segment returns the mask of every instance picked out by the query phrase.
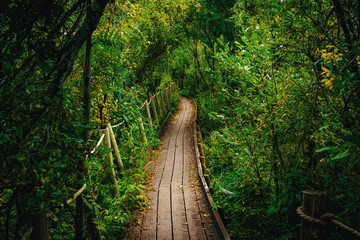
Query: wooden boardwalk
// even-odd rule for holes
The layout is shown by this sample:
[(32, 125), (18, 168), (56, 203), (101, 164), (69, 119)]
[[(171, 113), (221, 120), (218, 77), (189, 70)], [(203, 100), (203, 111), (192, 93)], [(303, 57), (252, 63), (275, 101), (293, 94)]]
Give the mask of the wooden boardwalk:
[(159, 151), (159, 159), (148, 166), (151, 173), (148, 195), (150, 206), (143, 212), (139, 213), (135, 216), (136, 222), (131, 226), (128, 239), (221, 239), (219, 234), (212, 221), (212, 219), (203, 190), (200, 184), (196, 164), (193, 142), (193, 135), (194, 107), (191, 100), (184, 98), (180, 100), (179, 111), (175, 114), (166, 128), (162, 137), (162, 146)]

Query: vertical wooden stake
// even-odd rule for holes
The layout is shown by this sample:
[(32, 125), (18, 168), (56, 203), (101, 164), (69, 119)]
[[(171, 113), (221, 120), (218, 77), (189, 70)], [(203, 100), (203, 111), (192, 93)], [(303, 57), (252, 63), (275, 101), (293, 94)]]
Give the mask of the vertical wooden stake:
[(147, 116), (148, 117), (151, 128), (153, 127), (152, 122), (151, 114), (150, 113), (149, 105), (146, 99), (145, 101), (145, 105)]
[(203, 140), (201, 132), (199, 125), (196, 125), (197, 129), (197, 131), (196, 131), (198, 135), (199, 139), (199, 141), (201, 144), (199, 146), (201, 153), (203, 157), (202, 159), (202, 163), (204, 167), (205, 171), (206, 169), (206, 165), (205, 154), (203, 144)]
[(159, 100), (158, 93), (159, 95), (159, 92), (155, 94), (155, 95), (159, 108), (158, 107), (161, 117), (163, 117), (162, 109), (161, 108), (161, 104)]
[[(325, 213), (326, 209), (326, 192), (322, 191), (314, 190), (305, 190), (303, 192), (302, 207), (302, 211), (306, 214), (312, 217), (319, 218)], [(301, 240), (324, 239), (324, 228), (316, 224), (312, 224), (302, 219), (301, 222)]]
[[(113, 156), (111, 152), (110, 152), (108, 156), (108, 163), (111, 176), (114, 183), (114, 189), (113, 187), (114, 196), (119, 196), (119, 191), (116, 178), (115, 172), (113, 167)], [(110, 128), (106, 128), (105, 131), (105, 143), (110, 149), (111, 147), (111, 143), (109, 129)]]
[(37, 212), (33, 214), (33, 231), (31, 235), (31, 239), (42, 240), (48, 240), (49, 238), (49, 232), (48, 223), (45, 210), (40, 212)]
[(116, 140), (111, 126), (109, 122), (107, 125), (107, 126), (109, 130), (110, 135), (112, 144), (114, 149), (117, 162), (122, 171), (125, 172), (125, 170), (123, 164), (118, 148)]
[(169, 109), (170, 108), (168, 95), (167, 91), (168, 93), (168, 88), (166, 88), (165, 91), (165, 96), (168, 108)]
[(142, 120), (141, 116), (140, 118), (139, 116), (140, 125), (140, 129), (143, 140), (145, 144), (147, 144), (147, 140), (144, 127)]
[(163, 111), (166, 118), (166, 111), (167, 113), (166, 108), (166, 107), (162, 92), (160, 92), (160, 94), (161, 100), (163, 104), (162, 103)]
[(152, 100), (150, 100), (152, 105), (153, 113), (154, 111), (155, 121), (158, 122), (159, 122), (157, 112), (155, 103), (155, 99), (153, 95), (151, 99)]
[(172, 86), (174, 84), (169, 85), (169, 97), (171, 101), (172, 91)]

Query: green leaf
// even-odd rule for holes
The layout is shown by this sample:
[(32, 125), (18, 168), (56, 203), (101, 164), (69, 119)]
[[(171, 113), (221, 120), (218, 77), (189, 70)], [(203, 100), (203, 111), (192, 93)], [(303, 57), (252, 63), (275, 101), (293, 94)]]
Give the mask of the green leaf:
[(331, 160), (335, 160), (344, 158), (348, 156), (349, 154), (349, 150), (345, 150), (347, 151), (338, 154), (334, 157), (331, 158)]
[(326, 147), (326, 146), (322, 148), (315, 151), (317, 153), (330, 150), (334, 147)]

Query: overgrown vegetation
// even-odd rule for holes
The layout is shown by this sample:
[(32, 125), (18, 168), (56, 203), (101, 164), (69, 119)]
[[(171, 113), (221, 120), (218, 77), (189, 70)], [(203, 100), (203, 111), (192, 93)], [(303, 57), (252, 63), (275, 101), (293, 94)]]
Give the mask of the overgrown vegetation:
[[(166, 71), (166, 65), (152, 62), (165, 56), (164, 46), (165, 28), (156, 28), (144, 24), (145, 19), (136, 18), (133, 14), (161, 14), (152, 1), (141, 1), (137, 3), (99, 0), (95, 1), (80, 0), (76, 1), (2, 1), (0, 17), (1, 27), (0, 33), (1, 57), (0, 88), (1, 95), (0, 120), (1, 165), (0, 188), (1, 224), (0, 239), (20, 239), (31, 224), (31, 213), (45, 210), (49, 215), (50, 237), (54, 239), (84, 238), (101, 239), (115, 239), (124, 238), (135, 211), (146, 204), (145, 188), (146, 178), (145, 165), (159, 141), (155, 135), (165, 117), (159, 114), (159, 121), (153, 130), (145, 120), (148, 144), (144, 144), (139, 129), (139, 117), (146, 118), (145, 108), (139, 109), (145, 99), (168, 86), (172, 80)], [(98, 129), (105, 128), (107, 123), (122, 125), (114, 129), (126, 173), (122, 172), (118, 165), (114, 165), (119, 189), (119, 196), (114, 197), (114, 185), (110, 176), (106, 158), (110, 151), (106, 146), (100, 146), (94, 154), (89, 154), (100, 138)], [(78, 199), (68, 207), (65, 203), (85, 182), (88, 186)], [(140, 56), (138, 54), (148, 51), (150, 41), (162, 46), (162, 50)], [(137, 72), (140, 67), (145, 74), (151, 73), (156, 81), (145, 81), (149, 76), (140, 78)], [(174, 87), (171, 106), (172, 112), (179, 97)], [(147, 58), (151, 64), (141, 65), (142, 58)], [(146, 31), (153, 32), (153, 40), (150, 35)], [(168, 16), (162, 11), (163, 17)]]
[[(7, 239), (20, 238), (29, 226), (31, 212), (41, 210), (50, 213), (51, 237), (55, 239), (88, 237), (110, 239), (124, 237), (134, 210), (146, 204), (144, 191), (146, 159), (151, 155), (151, 147), (142, 143), (138, 127), (139, 107), (143, 101), (175, 80), (184, 94), (195, 98), (199, 107), (199, 117), (205, 138), (208, 170), (214, 189), (216, 207), (224, 208), (228, 229), (234, 239), (293, 239), (298, 237), (300, 220), (295, 211), (300, 204), (302, 190), (309, 188), (328, 191), (328, 210), (336, 214), (340, 220), (354, 228), (359, 228), (360, 214), (359, 162), (360, 116), (359, 108), (360, 24), (360, 2), (348, 0), (252, 0), (209, 0), (173, 1), (147, 0), (125, 1), (89, 0), (39, 1), (35, 2), (6, 0), (0, 3), (0, 43), (1, 47), (0, 88), (0, 151), (1, 167), (0, 184), (1, 238)], [(123, 174), (116, 165), (120, 197), (113, 197), (111, 179), (107, 179), (107, 170), (103, 162), (109, 150), (102, 146), (85, 161), (85, 157), (99, 140), (98, 128), (123, 122), (115, 131), (127, 174)], [(88, 188), (77, 204), (77, 212), (73, 206), (61, 208), (62, 204), (78, 190), (85, 181)], [(82, 223), (73, 223), (85, 207), (86, 232), (82, 233)], [(351, 239), (344, 231), (331, 231), (331, 239)], [(148, 130), (149, 146), (156, 146), (155, 130)], [(221, 189), (227, 189), (235, 194), (225, 196)]]
[[(300, 218), (296, 215), (296, 208), (301, 205), (301, 192), (307, 188), (325, 190), (329, 194), (328, 210), (336, 214), (341, 221), (355, 228), (359, 228), (359, 207), (357, 203), (360, 195), (359, 180), (359, 106), (359, 51), (359, 1), (270, 1), (232, 1), (204, 1), (202, 14), (196, 22), (201, 30), (192, 47), (196, 64), (193, 65), (193, 74), (186, 78), (185, 90), (196, 89), (195, 93), (199, 105), (201, 125), (206, 135), (206, 150), (209, 168), (207, 173), (211, 176), (218, 207), (224, 208), (229, 230), (234, 239), (298, 239)], [(351, 239), (350, 235), (338, 229), (331, 232), (331, 239)], [(229, 190), (235, 194), (224, 196), (222, 189)]]

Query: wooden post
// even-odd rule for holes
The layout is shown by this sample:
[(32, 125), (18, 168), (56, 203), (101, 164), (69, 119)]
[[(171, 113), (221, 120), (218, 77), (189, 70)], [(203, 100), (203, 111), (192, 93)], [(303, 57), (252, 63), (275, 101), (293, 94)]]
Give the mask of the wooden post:
[(172, 83), (169, 87), (169, 95), (171, 101), (172, 89), (172, 85), (173, 85)]
[(153, 127), (152, 122), (151, 114), (150, 113), (149, 105), (146, 99), (145, 101), (145, 105), (147, 116), (148, 117), (151, 128)]
[(166, 88), (165, 91), (165, 96), (168, 108), (169, 110), (170, 108), (168, 95), (167, 91), (168, 93), (168, 88)]
[(156, 93), (155, 95), (159, 108), (158, 107), (161, 117), (163, 117), (163, 115), (161, 107), (161, 103), (160, 103), (158, 95), (160, 93)]
[(48, 240), (49, 238), (49, 230), (47, 218), (46, 213), (45, 211), (39, 211), (41, 212), (37, 212), (32, 215), (33, 219), (33, 231), (31, 235), (31, 239), (42, 240)]
[[(303, 192), (302, 207), (302, 211), (307, 215), (312, 217), (319, 218), (325, 213), (326, 209), (326, 192), (322, 191), (314, 190), (305, 190)], [(316, 224), (313, 224), (303, 219), (301, 221), (301, 240), (311, 240), (315, 239), (319, 240), (324, 239), (324, 228)]]
[(112, 144), (114, 147), (115, 154), (117, 162), (122, 171), (125, 172), (125, 170), (123, 164), (118, 148), (116, 140), (110, 123), (108, 123), (107, 126), (109, 130), (110, 135)]
[(151, 99), (152, 100), (150, 100), (152, 105), (153, 113), (154, 111), (155, 121), (158, 122), (159, 122), (157, 112), (155, 103), (155, 99), (153, 95)]
[(147, 141), (146, 134), (145, 131), (144, 126), (142, 120), (142, 119), (143, 118), (139, 117), (140, 125), (140, 129), (143, 140), (146, 145)]
[[(113, 155), (111, 151), (108, 156), (108, 163), (111, 176), (112, 179), (114, 184), (113, 193), (114, 191), (114, 196), (119, 196), (119, 191), (116, 178), (115, 172), (113, 167)], [(110, 137), (109, 128), (107, 128), (104, 130), (106, 135), (105, 136), (105, 143), (110, 149), (111, 147), (111, 142)]]
[(166, 107), (164, 99), (162, 92), (160, 92), (160, 94), (161, 100), (163, 104), (162, 103), (163, 111), (166, 118), (166, 111), (167, 113), (166, 108)]
[(196, 125), (197, 129), (197, 131), (196, 131), (198, 135), (200, 144), (199, 146), (201, 153), (201, 160), (205, 170), (206, 170), (206, 166), (205, 153), (203, 145), (203, 140), (201, 132), (199, 125)]

